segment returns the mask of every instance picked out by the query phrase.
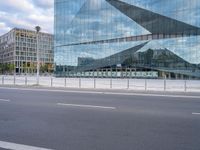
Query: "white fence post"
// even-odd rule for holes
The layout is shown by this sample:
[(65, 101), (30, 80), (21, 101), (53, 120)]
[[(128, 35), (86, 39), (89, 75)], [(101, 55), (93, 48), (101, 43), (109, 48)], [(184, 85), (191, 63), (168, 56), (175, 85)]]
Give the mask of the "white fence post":
[(81, 88), (81, 78), (79, 78), (79, 88)]
[(145, 77), (145, 91), (147, 91), (147, 79)]
[(14, 74), (14, 77), (13, 82), (15, 86), (16, 84), (16, 76)]
[(51, 76), (51, 87), (53, 87), (53, 78)]
[(184, 92), (187, 92), (187, 81), (185, 79), (184, 84)]
[(112, 77), (110, 80), (110, 88), (111, 90), (113, 86), (112, 85)]
[(166, 91), (166, 77), (164, 80), (164, 91)]
[(64, 83), (65, 81), (64, 85), (66, 88), (67, 84), (67, 81), (65, 76), (65, 80)]
[(27, 86), (27, 76), (25, 76), (25, 86)]
[(4, 76), (2, 76), (2, 85), (4, 85)]
[(94, 89), (96, 89), (96, 78), (94, 78)]
[(128, 90), (130, 86), (130, 82), (128, 78), (127, 80), (127, 88)]
[(40, 78), (38, 77), (36, 77), (36, 83), (39, 87), (40, 82)]

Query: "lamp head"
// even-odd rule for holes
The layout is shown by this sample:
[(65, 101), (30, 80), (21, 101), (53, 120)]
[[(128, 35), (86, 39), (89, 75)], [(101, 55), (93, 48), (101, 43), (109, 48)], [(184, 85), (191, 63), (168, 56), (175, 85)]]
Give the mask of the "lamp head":
[(41, 27), (40, 26), (36, 26), (35, 28), (37, 33), (41, 31)]

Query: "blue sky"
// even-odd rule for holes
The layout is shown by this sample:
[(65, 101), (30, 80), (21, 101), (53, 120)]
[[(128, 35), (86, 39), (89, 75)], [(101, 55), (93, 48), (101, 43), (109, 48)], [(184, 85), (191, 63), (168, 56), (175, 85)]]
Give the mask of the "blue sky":
[(54, 0), (0, 0), (0, 35), (1, 35), (7, 32), (11, 29), (15, 27), (31, 29), (33, 29), (36, 25), (40, 25), (42, 27), (42, 31), (45, 32), (53, 33), (53, 22), (54, 12), (53, 6)]

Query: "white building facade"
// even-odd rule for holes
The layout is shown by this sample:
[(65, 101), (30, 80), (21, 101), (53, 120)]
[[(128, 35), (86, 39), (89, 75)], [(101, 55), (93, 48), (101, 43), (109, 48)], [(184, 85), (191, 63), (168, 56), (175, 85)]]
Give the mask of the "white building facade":
[[(13, 72), (20, 74), (23, 73), (34, 73), (36, 72), (37, 60), (37, 33), (34, 31), (23, 29), (22, 29), (15, 28), (10, 31), (4, 35), (0, 36), (0, 62), (1, 66), (4, 66), (4, 69), (13, 68)], [(53, 70), (54, 57), (53, 48), (53, 36), (52, 34), (44, 33), (40, 32), (38, 36), (38, 42), (40, 61), (40, 65), (41, 69), (45, 67), (47, 72), (52, 72)]]

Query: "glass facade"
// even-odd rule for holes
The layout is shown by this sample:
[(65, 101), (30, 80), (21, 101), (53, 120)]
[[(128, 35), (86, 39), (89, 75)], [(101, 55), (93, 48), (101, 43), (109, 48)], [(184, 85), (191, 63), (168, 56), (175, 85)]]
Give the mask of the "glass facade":
[(55, 0), (55, 47), (54, 51), (55, 55), (56, 73), (57, 76), (62, 76), (107, 77), (149, 77), (156, 78), (160, 77), (175, 78), (200, 78), (200, 5), (199, 0), (191, 0), (193, 1), (184, 0), (109, 0)]

